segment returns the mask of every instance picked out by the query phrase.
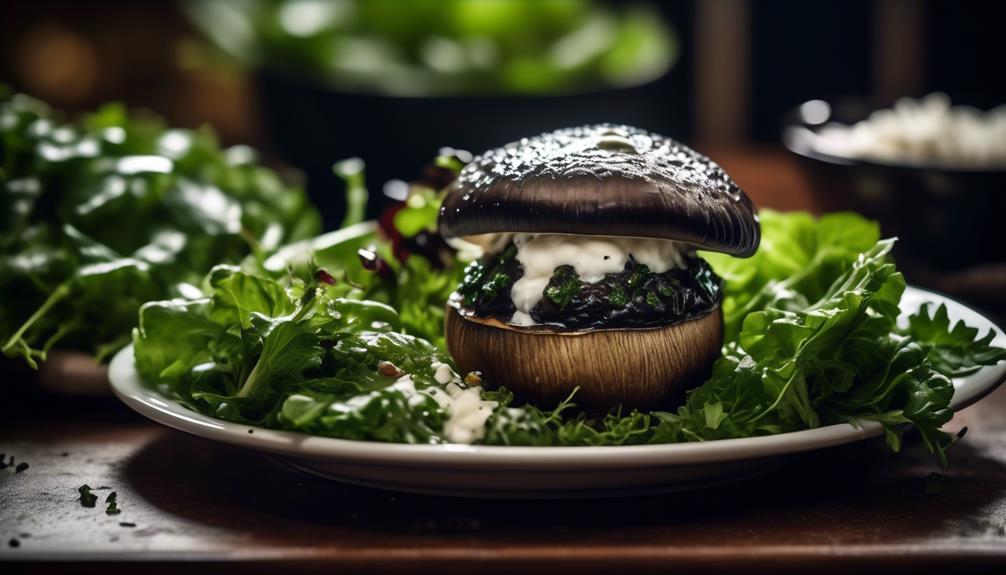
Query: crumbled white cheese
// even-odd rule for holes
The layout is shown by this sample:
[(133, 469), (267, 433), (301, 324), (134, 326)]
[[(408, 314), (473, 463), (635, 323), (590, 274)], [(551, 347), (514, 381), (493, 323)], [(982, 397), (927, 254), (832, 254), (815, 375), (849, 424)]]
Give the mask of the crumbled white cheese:
[(556, 234), (514, 234), (513, 240), (517, 250), (516, 258), (523, 265), (524, 275), (511, 287), (511, 298), (517, 310), (510, 319), (510, 324), (526, 326), (535, 324), (528, 312), (542, 299), (544, 290), (555, 268), (567, 264), (574, 268), (582, 281), (595, 284), (607, 274), (622, 272), (630, 256), (637, 262), (646, 265), (655, 273), (663, 273), (673, 268), (685, 268), (687, 248), (680, 243), (664, 239), (602, 236), (587, 236)]
[(443, 385), (445, 385), (453, 380), (457, 376), (450, 367), (449, 365), (441, 362), (435, 362), (431, 365), (435, 373), (434, 377), (437, 382)]
[(464, 389), (452, 397), (453, 401), (448, 408), (449, 418), (444, 427), (445, 435), (450, 442), (470, 444), (484, 436), (486, 422), (498, 404), (493, 401), (486, 401), (481, 399), (482, 387)]
[(434, 399), (447, 415), (443, 431), (446, 438), (451, 442), (468, 444), (484, 437), (486, 422), (499, 403), (482, 399), (482, 387), (462, 388), (460, 376), (451, 369), (449, 365), (436, 361), (432, 366), (435, 371), (435, 380), (445, 388), (431, 388), (421, 391)]

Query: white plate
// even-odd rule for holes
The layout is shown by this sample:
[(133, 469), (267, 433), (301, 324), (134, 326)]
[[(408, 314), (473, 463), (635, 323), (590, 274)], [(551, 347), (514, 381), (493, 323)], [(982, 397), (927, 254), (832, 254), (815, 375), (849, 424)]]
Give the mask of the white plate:
[[(614, 496), (689, 489), (738, 480), (769, 470), (789, 455), (854, 442), (881, 434), (881, 425), (869, 421), (858, 427), (846, 423), (772, 436), (678, 444), (594, 447), (520, 447), (449, 445), (410, 445), (344, 440), (246, 426), (214, 419), (189, 410), (145, 385), (135, 372), (131, 345), (115, 356), (109, 369), (113, 391), (132, 409), (164, 425), (216, 441), (267, 452), (303, 470), (343, 482), (401, 491), (456, 496), (493, 497), (559, 497)], [(1006, 337), (992, 322), (967, 306), (938, 294), (910, 287), (902, 299), (902, 311), (911, 314), (925, 301), (946, 304), (952, 319), (962, 319), (983, 333), (993, 328), (997, 345), (1006, 345)], [(956, 410), (968, 406), (993, 390), (1006, 378), (1006, 362), (954, 381), (955, 391), (952, 405)]]

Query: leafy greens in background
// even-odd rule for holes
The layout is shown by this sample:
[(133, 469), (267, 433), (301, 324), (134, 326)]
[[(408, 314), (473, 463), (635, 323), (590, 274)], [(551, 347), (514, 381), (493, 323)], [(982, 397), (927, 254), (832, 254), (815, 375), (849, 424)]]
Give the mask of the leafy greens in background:
[(104, 358), (127, 343), (141, 303), (199, 292), (195, 286), (214, 265), (223, 262), (239, 262), (251, 253), (259, 256), (289, 242), (317, 234), (320, 218), (301, 189), (285, 185), (276, 173), (257, 164), (254, 151), (244, 146), (222, 149), (211, 131), (170, 129), (153, 117), (129, 116), (123, 106), (109, 105), (78, 122), (66, 122), (41, 102), (0, 86), (0, 344), (5, 355), (22, 357), (34, 366), (53, 346), (77, 349)]
[[(950, 378), (1006, 358), (1006, 350), (991, 345), (992, 336), (950, 321), (944, 308), (923, 308), (902, 327), (896, 322), (905, 282), (888, 255), (894, 240), (880, 240), (876, 225), (852, 214), (833, 214), (817, 220), (806, 214), (762, 211), (764, 243), (756, 256), (746, 261), (708, 255), (725, 282), (726, 344), (709, 380), (691, 392), (677, 412), (614, 412), (595, 421), (575, 409), (575, 397), (554, 409), (515, 405), (507, 390), (480, 391), (482, 399), (496, 403), (479, 441), (499, 445), (606, 445), (698, 441), (779, 433), (839, 422), (877, 421), (883, 424), (889, 446), (897, 451), (905, 424), (915, 424), (927, 446), (943, 463), (950, 438), (939, 429), (952, 415), (949, 405), (953, 390)], [(410, 300), (408, 294), (382, 298), (392, 305), (360, 299), (383, 293), (372, 285), (353, 286), (364, 263), (370, 262), (372, 283), (381, 273), (369, 258), (358, 259), (347, 237), (366, 244), (370, 232), (344, 233), (344, 242), (320, 251), (329, 273), (302, 264), (295, 276), (268, 278), (234, 268), (216, 268), (205, 283), (202, 300), (152, 302), (143, 307), (134, 337), (137, 366), (143, 376), (197, 411), (229, 420), (336, 437), (399, 442), (444, 442), (447, 413), (434, 399), (445, 389), (434, 377), (433, 362), (450, 362), (441, 349), (410, 333), (439, 337), (439, 327), (409, 330), (395, 306)], [(421, 305), (433, 309), (452, 283), (443, 292), (431, 288)], [(455, 272), (429, 269), (426, 282)], [(411, 375), (416, 391), (401, 386), (401, 374)], [(478, 378), (468, 377), (460, 386), (477, 386)], [(409, 282), (391, 284), (406, 293)]]
[(196, 26), (221, 50), (247, 65), (261, 66), (289, 74), (298, 74), (338, 89), (408, 96), (525, 93), (544, 94), (599, 89), (606, 86), (638, 85), (659, 77), (676, 61), (678, 46), (676, 37), (656, 8), (638, 1), (615, 6), (595, 0), (492, 0), (344, 0), (340, 2), (304, 2), (300, 0), (188, 0), (181, 5)]

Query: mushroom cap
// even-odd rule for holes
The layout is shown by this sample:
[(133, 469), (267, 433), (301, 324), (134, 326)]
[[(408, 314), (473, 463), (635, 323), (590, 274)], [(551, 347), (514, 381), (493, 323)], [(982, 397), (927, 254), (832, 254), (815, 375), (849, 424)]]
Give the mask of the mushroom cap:
[(564, 129), (517, 141), (481, 154), (468, 164), (450, 187), (441, 207), (439, 225), (442, 235), (449, 237), (505, 232), (650, 237), (686, 242), (701, 248), (746, 257), (756, 252), (760, 238), (758, 219), (750, 199), (717, 164), (676, 140), (626, 125), (599, 124)]

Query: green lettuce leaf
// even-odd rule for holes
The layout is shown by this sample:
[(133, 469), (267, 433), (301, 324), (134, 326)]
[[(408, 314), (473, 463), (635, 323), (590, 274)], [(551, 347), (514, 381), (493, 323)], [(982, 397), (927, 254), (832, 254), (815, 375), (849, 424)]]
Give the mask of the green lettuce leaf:
[(78, 121), (67, 121), (38, 100), (0, 88), (0, 346), (6, 355), (22, 357), (34, 366), (53, 348), (76, 349), (104, 359), (127, 343), (141, 305), (147, 301), (189, 297), (205, 274), (218, 263), (238, 264), (247, 258), (262, 259), (283, 244), (317, 234), (321, 220), (301, 189), (284, 184), (275, 172), (258, 165), (255, 153), (246, 147), (221, 148), (212, 130), (172, 130), (151, 116), (131, 117), (121, 105), (109, 105)]
[(728, 342), (736, 337), (746, 316), (753, 311), (775, 305), (784, 300), (797, 307), (819, 299), (835, 278), (850, 267), (858, 255), (871, 249), (880, 239), (879, 228), (876, 223), (851, 213), (832, 213), (817, 219), (804, 212), (782, 213), (771, 210), (761, 210), (759, 214), (762, 232), (761, 248), (751, 258), (741, 259), (718, 253), (702, 253), (704, 257), (724, 280), (724, 300), (722, 304), (725, 327), (725, 338)]

